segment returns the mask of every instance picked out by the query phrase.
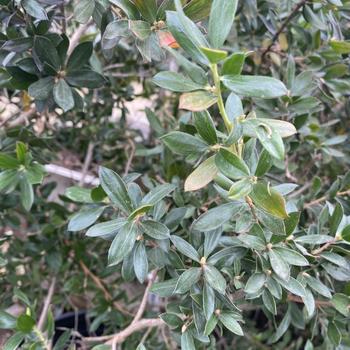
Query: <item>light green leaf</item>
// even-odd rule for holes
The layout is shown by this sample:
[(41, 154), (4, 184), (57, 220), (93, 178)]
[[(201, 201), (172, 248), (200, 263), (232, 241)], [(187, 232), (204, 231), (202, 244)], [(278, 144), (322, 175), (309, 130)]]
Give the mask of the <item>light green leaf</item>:
[(155, 84), (163, 88), (177, 92), (186, 92), (203, 89), (205, 87), (192, 81), (191, 79), (187, 78), (181, 74), (175, 72), (169, 71), (165, 72), (161, 72), (155, 75), (152, 80)]
[(86, 23), (92, 15), (95, 7), (95, 0), (78, 0), (80, 1), (76, 1), (74, 8), (73, 6), (74, 12), (74, 16), (77, 21), (81, 23)]
[(279, 252), (273, 249), (269, 250), (268, 254), (273, 271), (281, 278), (287, 281), (289, 280), (290, 273), (290, 269), (289, 264), (281, 257), (283, 256), (278, 253)]
[(233, 333), (239, 335), (239, 336), (243, 336), (244, 334), (242, 329), (238, 322), (233, 314), (227, 312), (223, 312), (219, 315), (219, 319), (224, 326)]
[(284, 260), (289, 264), (296, 266), (308, 266), (309, 264), (308, 260), (303, 256), (299, 253), (291, 249), (283, 247), (273, 247), (274, 251), (279, 253), (279, 254), (282, 258)]
[(252, 192), (253, 186), (252, 182), (250, 178), (244, 178), (240, 180), (235, 182), (230, 188), (228, 193), (228, 197), (231, 199), (240, 199), (247, 196)]
[(170, 232), (168, 228), (163, 224), (159, 222), (151, 220), (145, 220), (141, 222), (141, 226), (145, 232), (146, 234), (155, 239), (160, 240), (170, 238)]
[(226, 176), (232, 179), (239, 179), (243, 177), (249, 176), (250, 174), (249, 168), (243, 160), (233, 153), (227, 150), (222, 148), (216, 155), (215, 160), (216, 165), (221, 172)]
[(243, 52), (235, 52), (227, 58), (224, 62), (222, 69), (222, 75), (237, 75), (241, 74), (245, 60), (247, 56), (247, 54)]
[(84, 229), (90, 226), (100, 217), (104, 210), (104, 207), (90, 207), (84, 208), (72, 216), (69, 221), (68, 228), (69, 231), (79, 231)]
[(126, 220), (123, 218), (118, 218), (116, 219), (96, 224), (89, 228), (86, 233), (86, 236), (93, 237), (106, 237), (106, 238), (114, 235), (119, 232), (120, 229), (126, 224)]
[(143, 242), (137, 242), (134, 249), (133, 261), (134, 265), (134, 271), (137, 278), (140, 283), (142, 283), (146, 280), (148, 272), (148, 262), (146, 250), (145, 246)]
[(265, 274), (260, 272), (258, 273), (256, 272), (250, 276), (246, 284), (244, 289), (245, 293), (252, 294), (259, 292), (264, 285), (266, 281), (266, 276)]
[(30, 183), (27, 177), (22, 177), (20, 181), (21, 202), (22, 206), (28, 211), (30, 210), (34, 201), (34, 194), (33, 187)]
[(201, 50), (206, 56), (210, 62), (212, 64), (216, 64), (223, 60), (227, 57), (227, 52), (222, 50), (214, 49), (205, 47), (201, 47)]
[(16, 350), (22, 342), (24, 339), (24, 334), (23, 334), (19, 332), (14, 334), (6, 341), (6, 342), (3, 346), (3, 350)]
[(211, 106), (217, 102), (217, 96), (207, 91), (194, 91), (196, 92), (191, 92), (182, 94), (180, 97), (179, 104), (179, 108), (182, 109), (193, 111), (202, 111), (209, 108)]

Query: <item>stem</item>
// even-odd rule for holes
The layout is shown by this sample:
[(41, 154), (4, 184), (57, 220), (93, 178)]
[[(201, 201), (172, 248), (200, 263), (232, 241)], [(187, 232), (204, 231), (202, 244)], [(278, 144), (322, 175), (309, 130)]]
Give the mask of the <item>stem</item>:
[(216, 93), (218, 100), (217, 104), (221, 115), (223, 119), (225, 126), (229, 133), (232, 129), (232, 124), (229, 119), (227, 115), (221, 93), (220, 78), (218, 73), (217, 64), (212, 64), (211, 67), (211, 71), (212, 73), (215, 86)]

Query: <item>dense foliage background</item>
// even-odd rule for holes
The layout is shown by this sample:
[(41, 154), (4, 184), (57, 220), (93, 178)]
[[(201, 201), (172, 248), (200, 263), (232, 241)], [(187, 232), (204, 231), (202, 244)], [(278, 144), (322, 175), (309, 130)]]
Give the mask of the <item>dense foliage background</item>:
[(193, 0), (180, 2), (147, 0), (91, 0), (69, 1), (45, 0), (0, 0), (1, 33), (0, 38), (0, 347), (6, 349), (63, 349), (67, 348), (124, 349), (208, 349), (350, 349), (349, 329), (350, 297), (349, 243), (350, 239), (349, 104), (350, 2), (345, 0), (296, 1), (220, 0)]

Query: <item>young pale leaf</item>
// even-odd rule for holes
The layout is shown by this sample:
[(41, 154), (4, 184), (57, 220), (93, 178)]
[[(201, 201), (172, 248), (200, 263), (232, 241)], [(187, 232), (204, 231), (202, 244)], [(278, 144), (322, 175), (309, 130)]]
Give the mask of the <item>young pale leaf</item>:
[(141, 222), (141, 226), (143, 230), (144, 230), (146, 234), (155, 239), (160, 240), (170, 238), (170, 232), (168, 228), (163, 224), (159, 222), (151, 220), (146, 220)]
[(260, 183), (255, 184), (251, 193), (251, 197), (255, 205), (265, 210), (272, 215), (283, 219), (289, 217), (286, 211), (285, 202), (284, 198), (277, 191), (273, 189), (268, 187), (267, 183), (258, 182)]
[(113, 240), (108, 253), (108, 262), (109, 266), (116, 265), (119, 263), (130, 253), (134, 246), (138, 233), (136, 225), (131, 222), (123, 226), (119, 232)]
[(331, 47), (336, 53), (341, 54), (346, 54), (350, 53), (350, 41), (343, 41), (332, 39), (331, 39), (329, 43)]
[(186, 241), (182, 238), (178, 236), (172, 235), (171, 238), (171, 240), (174, 245), (178, 251), (179, 251), (186, 256), (193, 260), (198, 262), (200, 261), (200, 257), (198, 253), (193, 246)]
[(205, 152), (208, 148), (208, 146), (205, 142), (198, 138), (186, 133), (177, 131), (173, 131), (163, 136), (161, 139), (173, 152), (181, 155), (185, 155), (196, 154)]
[(130, 198), (128, 194), (126, 186), (124, 182), (118, 174), (111, 170), (104, 167), (100, 167), (99, 173), (99, 177), (101, 182), (102, 187), (112, 202), (120, 209), (126, 213), (130, 213), (133, 209), (133, 206)]
[(242, 96), (249, 97), (253, 97), (267, 99), (275, 98), (280, 97), (286, 95), (288, 91), (282, 82), (274, 78), (262, 76), (235, 75), (234, 75), (226, 75), (221, 78), (224, 85), (229, 89), (235, 93)]
[(223, 60), (227, 57), (227, 52), (222, 50), (208, 48), (206, 47), (201, 47), (201, 51), (205, 54), (211, 64), (216, 64)]
[(227, 150), (222, 148), (216, 155), (215, 160), (216, 165), (221, 172), (226, 176), (232, 179), (239, 179), (243, 177), (249, 176), (250, 174), (249, 168), (243, 160), (233, 153)]
[(211, 209), (205, 213), (201, 215), (198, 219), (194, 221), (192, 228), (199, 231), (205, 232), (213, 230), (219, 227), (228, 221), (236, 214), (242, 209), (242, 203), (238, 202), (230, 202), (232, 203), (227, 203)]
[(233, 200), (236, 199), (240, 199), (247, 196), (252, 192), (253, 186), (252, 182), (250, 178), (244, 178), (234, 183), (230, 188), (228, 193), (228, 197)]
[(163, 184), (154, 188), (142, 199), (141, 204), (145, 204), (154, 205), (156, 204), (165, 197), (169, 195), (176, 187), (175, 185), (171, 184)]
[(246, 57), (246, 53), (242, 52), (236, 52), (229, 56), (224, 62), (222, 69), (222, 75), (237, 75), (241, 74)]
[(69, 221), (68, 228), (69, 231), (79, 231), (84, 229), (90, 226), (100, 217), (104, 210), (104, 207), (90, 207), (84, 209), (73, 215)]
[(196, 92), (191, 92), (182, 94), (180, 97), (179, 104), (179, 108), (182, 109), (193, 111), (202, 111), (209, 108), (211, 106), (217, 102), (217, 96), (207, 91), (194, 91)]
[(148, 271), (148, 262), (146, 250), (145, 246), (143, 242), (139, 242), (135, 245), (133, 259), (134, 267), (134, 271), (137, 278), (140, 283), (142, 283), (146, 280)]
[(91, 189), (84, 188), (76, 186), (73, 186), (66, 189), (64, 195), (71, 200), (76, 202), (85, 203), (93, 203), (93, 201), (91, 197)]
[(126, 224), (126, 220), (123, 218), (118, 218), (113, 220), (112, 220), (101, 223), (99, 223), (89, 228), (86, 233), (86, 236), (93, 237), (109, 237), (114, 235), (119, 232), (120, 229)]
[(212, 3), (210, 12), (208, 32), (210, 43), (216, 48), (221, 47), (224, 43), (231, 29), (234, 19), (238, 3), (238, 0), (214, 0)]
[(186, 178), (184, 186), (185, 191), (193, 191), (198, 190), (204, 187), (212, 181), (216, 175), (218, 170), (215, 164), (215, 156), (212, 156), (199, 165), (190, 175)]
[(174, 293), (180, 294), (184, 294), (185, 293), (196, 283), (197, 283), (201, 276), (202, 272), (201, 268), (197, 267), (192, 267), (181, 274), (181, 275), (177, 281), (176, 287)]
[(71, 88), (64, 79), (60, 78), (55, 84), (53, 88), (53, 96), (55, 101), (58, 106), (62, 108), (64, 112), (66, 112), (74, 107), (74, 102), (73, 93)]
[(225, 294), (226, 286), (226, 281), (224, 277), (222, 275), (214, 266), (207, 264), (205, 265), (204, 266), (204, 277), (206, 281), (210, 286), (211, 287), (217, 291), (222, 294)]
[(155, 84), (161, 87), (172, 91), (179, 92), (187, 92), (196, 90), (200, 90), (204, 88), (204, 86), (198, 84), (192, 81), (191, 79), (187, 78), (181, 74), (170, 71), (165, 72), (161, 72), (155, 75), (152, 80)]
[(266, 275), (263, 273), (258, 272), (260, 273), (255, 273), (250, 276), (246, 284), (244, 289), (245, 293), (252, 294), (259, 292), (264, 285), (266, 280)]
[(224, 326), (233, 333), (239, 335), (239, 336), (243, 336), (244, 334), (242, 329), (235, 317), (234, 314), (226, 312), (222, 312), (219, 316), (219, 319)]
[(195, 112), (193, 113), (194, 123), (197, 130), (200, 136), (209, 144), (213, 145), (217, 144), (218, 140), (215, 125), (208, 111), (204, 111), (200, 112)]
[(74, 7), (74, 16), (77, 21), (81, 23), (86, 23), (92, 15), (95, 7), (95, 1), (87, 0), (79, 0)]
[(290, 269), (289, 265), (282, 257), (278, 252), (273, 249), (271, 249), (268, 253), (268, 254), (273, 271), (281, 278), (287, 281), (289, 280), (290, 274)]

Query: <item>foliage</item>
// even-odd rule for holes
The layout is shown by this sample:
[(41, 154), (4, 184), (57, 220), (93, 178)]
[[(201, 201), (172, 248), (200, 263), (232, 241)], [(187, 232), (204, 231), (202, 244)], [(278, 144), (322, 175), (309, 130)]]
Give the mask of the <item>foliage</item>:
[[(349, 347), (350, 277), (349, 245), (350, 239), (350, 184), (348, 135), (350, 34), (348, 25), (350, 4), (347, 0), (301, 1), (174, 0), (46, 1), (33, 0), (0, 1), (2, 25), (0, 56), (0, 83), (5, 101), (12, 102), (31, 117), (12, 126), (10, 118), (1, 120), (0, 149), (1, 232), (0, 257), (3, 295), (0, 328), (12, 331), (3, 349), (62, 349), (80, 342), (95, 350), (114, 348), (113, 342), (122, 343), (124, 349), (229, 349), (235, 347), (290, 349), (332, 349)], [(79, 184), (59, 190), (59, 200), (52, 201), (55, 185), (46, 174), (63, 149), (68, 149), (84, 162)], [(58, 340), (54, 321), (61, 312), (86, 308), (90, 323), (88, 335), (93, 335), (102, 325), (104, 334), (117, 336), (91, 338), (66, 330)], [(152, 132), (149, 138), (128, 125), (130, 102), (141, 96), (153, 102), (153, 108), (144, 110)], [(145, 297), (134, 296), (134, 290), (146, 282)], [(93, 172), (98, 173), (93, 185), (86, 179), (90, 164)], [(13, 304), (20, 306), (21, 312), (14, 316), (9, 313)], [(117, 124), (111, 116), (117, 109), (121, 116)], [(140, 94), (134, 82), (143, 87)]]

